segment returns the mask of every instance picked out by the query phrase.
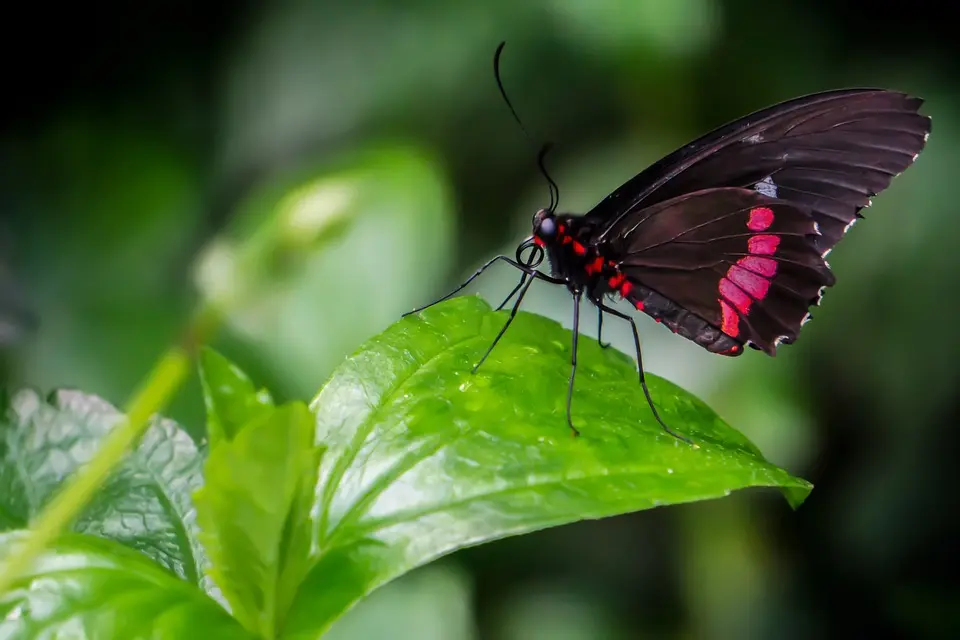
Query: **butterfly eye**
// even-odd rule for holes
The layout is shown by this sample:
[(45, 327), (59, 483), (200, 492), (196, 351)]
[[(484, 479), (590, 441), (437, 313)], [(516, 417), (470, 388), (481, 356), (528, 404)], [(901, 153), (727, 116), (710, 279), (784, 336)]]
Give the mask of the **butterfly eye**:
[(541, 237), (552, 237), (556, 232), (556, 224), (553, 218), (543, 218), (540, 222), (537, 231)]

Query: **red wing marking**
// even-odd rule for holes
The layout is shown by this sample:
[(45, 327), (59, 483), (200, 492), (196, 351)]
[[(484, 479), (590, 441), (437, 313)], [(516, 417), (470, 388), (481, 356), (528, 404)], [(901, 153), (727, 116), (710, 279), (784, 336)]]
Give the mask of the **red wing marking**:
[(636, 301), (635, 304), (636, 309), (640, 311), (643, 311), (645, 306), (643, 301)]
[(725, 301), (720, 298), (719, 303), (721, 308), (722, 314), (721, 330), (728, 336), (735, 337), (739, 336), (739, 316), (736, 311)]
[(623, 298), (627, 297), (632, 289), (633, 285), (628, 281), (624, 281), (619, 288), (620, 294)]
[(780, 237), (776, 235), (759, 234), (748, 238), (748, 250), (750, 254), (770, 255), (774, 254), (780, 242)]
[(584, 245), (579, 242), (575, 241), (574, 240), (573, 245), (574, 252), (579, 255), (586, 255), (586, 249)]
[(736, 264), (741, 267), (762, 276), (768, 277), (772, 277), (776, 274), (777, 268), (777, 261), (771, 258), (752, 256), (746, 256), (739, 259)]
[(721, 278), (719, 285), (719, 291), (726, 301), (735, 306), (744, 315), (748, 314), (753, 301), (746, 293), (730, 280), (726, 278)]
[(765, 298), (771, 283), (769, 280), (753, 272), (735, 265), (731, 265), (726, 275), (727, 278), (748, 294), (754, 299), (759, 301)]
[[(762, 256), (774, 255), (780, 243), (780, 236), (769, 234), (759, 234), (748, 238), (748, 250), (752, 255), (742, 257), (729, 267), (724, 277), (720, 279), (719, 288), (723, 332), (733, 337), (737, 337), (739, 330), (739, 318), (736, 311), (748, 316), (753, 301), (762, 301), (766, 296), (772, 283), (771, 279), (776, 275), (778, 263), (773, 259)], [(773, 222), (773, 213), (769, 209), (761, 207), (751, 210), (748, 225), (752, 230), (764, 230)]]
[(562, 244), (568, 244), (572, 242), (573, 242), (573, 240), (571, 236), (566, 235), (562, 237)]
[(545, 243), (540, 237), (536, 236), (535, 235), (534, 240), (534, 241), (537, 246), (544, 247)]
[(624, 274), (619, 273), (609, 279), (607, 284), (613, 289), (618, 289), (625, 279)]
[(774, 213), (771, 208), (763, 207), (758, 207), (750, 210), (747, 226), (751, 231), (764, 231), (770, 227), (774, 220)]

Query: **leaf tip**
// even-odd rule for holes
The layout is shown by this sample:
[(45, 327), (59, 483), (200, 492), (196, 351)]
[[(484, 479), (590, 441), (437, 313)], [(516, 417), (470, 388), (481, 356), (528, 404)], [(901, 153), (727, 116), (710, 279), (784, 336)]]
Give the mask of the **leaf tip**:
[(793, 510), (798, 510), (809, 496), (813, 488), (813, 484), (798, 478), (798, 484), (791, 486), (785, 486), (781, 488), (782, 493), (790, 506)]

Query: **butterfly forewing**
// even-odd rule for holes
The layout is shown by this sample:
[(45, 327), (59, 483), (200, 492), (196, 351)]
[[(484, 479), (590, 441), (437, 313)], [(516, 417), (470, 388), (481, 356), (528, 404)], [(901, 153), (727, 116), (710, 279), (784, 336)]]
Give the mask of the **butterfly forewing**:
[(644, 290), (653, 291), (700, 318), (741, 344), (750, 343), (772, 355), (780, 342), (794, 341), (811, 305), (817, 303), (822, 287), (831, 285), (835, 281), (816, 244), (819, 237), (816, 225), (805, 208), (749, 189), (719, 188), (690, 193), (638, 211), (620, 221), (624, 229), (607, 244), (610, 252), (619, 257), (620, 269), (637, 287), (639, 307), (674, 328), (669, 317), (661, 317), (658, 305), (649, 306), (642, 298)]
[(888, 187), (893, 177), (905, 170), (922, 150), (931, 127), (929, 118), (917, 113), (923, 100), (887, 90), (855, 89), (818, 94), (781, 103), (720, 128), (674, 152), (620, 187), (585, 216), (597, 226), (596, 241), (608, 241), (626, 230), (625, 220), (633, 211), (704, 189), (723, 187), (745, 187), (799, 206), (819, 225), (820, 235), (817, 246), (822, 254), (830, 250), (869, 203), (871, 197)]

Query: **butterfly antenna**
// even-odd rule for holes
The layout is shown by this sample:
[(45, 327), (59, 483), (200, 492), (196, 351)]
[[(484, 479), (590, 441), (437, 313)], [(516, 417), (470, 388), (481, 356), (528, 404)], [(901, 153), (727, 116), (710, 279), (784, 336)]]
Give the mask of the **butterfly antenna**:
[[(500, 92), (513, 117), (527, 138), (532, 142), (534, 140), (524, 125), (508, 96), (503, 84), (500, 72), (500, 57), (507, 42), (503, 41), (498, 46), (495, 53), (493, 62), (495, 78)], [(550, 202), (549, 211), (554, 212), (559, 203), (559, 190), (556, 183), (547, 172), (544, 161), (545, 156), (551, 146), (548, 142), (541, 149), (538, 156), (538, 165), (541, 172), (547, 181), (550, 194)]]
[(552, 146), (549, 142), (542, 147), (538, 157), (538, 165), (542, 174), (547, 181), (550, 189), (550, 202), (549, 211), (555, 212), (559, 204), (559, 188), (557, 184), (549, 174), (545, 165), (545, 158)]

